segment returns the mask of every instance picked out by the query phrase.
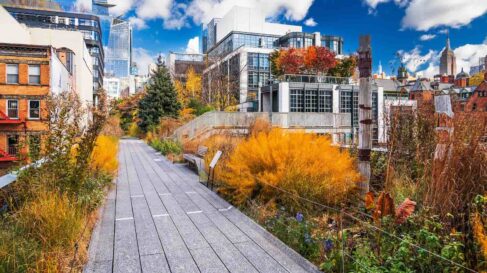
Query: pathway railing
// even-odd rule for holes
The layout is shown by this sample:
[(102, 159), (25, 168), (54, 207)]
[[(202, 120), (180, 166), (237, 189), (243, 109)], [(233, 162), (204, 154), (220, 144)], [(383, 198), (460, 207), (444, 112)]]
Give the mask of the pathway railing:
[(270, 120), (270, 114), (266, 112), (221, 112), (213, 111), (202, 115), (175, 130), (173, 138), (180, 140), (183, 139), (193, 139), (212, 130), (219, 129), (248, 129), (256, 119), (263, 119), (271, 122), (272, 126), (287, 129), (322, 130), (327, 130), (332, 133), (334, 129), (350, 129), (350, 113), (302, 113), (298, 112), (284, 113), (272, 113), (272, 120)]

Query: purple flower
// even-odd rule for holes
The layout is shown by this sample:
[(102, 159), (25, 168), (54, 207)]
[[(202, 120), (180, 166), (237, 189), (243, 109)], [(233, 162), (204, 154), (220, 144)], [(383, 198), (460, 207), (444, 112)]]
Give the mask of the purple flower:
[(325, 251), (327, 252), (331, 251), (331, 250), (333, 247), (333, 241), (330, 239), (328, 239), (323, 242), (324, 248)]
[(296, 220), (299, 222), (301, 222), (305, 219), (304, 218), (303, 214), (298, 212), (296, 215)]

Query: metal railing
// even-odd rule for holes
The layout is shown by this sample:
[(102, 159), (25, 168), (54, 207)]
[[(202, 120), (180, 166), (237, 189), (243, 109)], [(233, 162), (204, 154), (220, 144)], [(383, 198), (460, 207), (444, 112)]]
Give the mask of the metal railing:
[[(215, 129), (248, 129), (254, 123), (256, 119), (270, 120), (270, 114), (266, 112), (219, 112), (215, 111), (206, 113), (198, 117), (174, 131), (173, 138), (180, 140), (186, 138), (191, 139)], [(274, 112), (272, 115), (271, 125), (273, 126), (285, 129), (325, 130), (333, 131), (335, 129), (350, 129), (350, 113), (303, 113), (299, 112), (283, 113)]]
[(19, 174), (21, 172), (29, 168), (38, 168), (47, 160), (44, 158), (32, 163), (27, 165), (20, 168), (16, 171), (13, 171), (5, 175), (0, 177), (0, 189), (1, 189), (7, 186), (16, 181)]
[(351, 78), (345, 77), (322, 76), (318, 75), (309, 75), (291, 74), (287, 74), (283, 76), (283, 81), (286, 82), (295, 82), (314, 83), (318, 83), (339, 84), (352, 84), (353, 82)]

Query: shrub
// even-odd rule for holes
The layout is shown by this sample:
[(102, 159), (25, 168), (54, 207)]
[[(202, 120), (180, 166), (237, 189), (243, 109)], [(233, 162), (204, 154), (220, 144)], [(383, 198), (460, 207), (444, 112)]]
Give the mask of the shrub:
[(174, 155), (178, 155), (182, 154), (183, 149), (181, 144), (178, 142), (174, 141), (170, 139), (163, 140), (155, 139), (150, 144), (153, 148), (160, 152), (164, 155), (170, 155), (170, 154)]
[(292, 196), (281, 194), (270, 186), (278, 187), (297, 195), (308, 198), (321, 203), (334, 204), (344, 201), (356, 186), (359, 175), (354, 167), (353, 160), (347, 152), (342, 152), (336, 147), (332, 146), (329, 138), (303, 132), (291, 133), (286, 133), (279, 129), (274, 129), (269, 133), (260, 133), (250, 137), (239, 144), (231, 154), (229, 160), (223, 164), (225, 169), (220, 175), (223, 185), (221, 192), (237, 204), (243, 204), (248, 198), (257, 198), (265, 200), (276, 198), (282, 200), (282, 204), (294, 209), (302, 209), (302, 204)]
[(97, 138), (95, 147), (92, 153), (91, 158), (91, 168), (97, 171), (102, 171), (111, 174), (115, 174), (118, 168), (117, 154), (118, 152), (118, 138), (114, 137), (102, 135)]
[(138, 137), (141, 133), (139, 128), (135, 122), (131, 122), (128, 128), (128, 136), (134, 137)]

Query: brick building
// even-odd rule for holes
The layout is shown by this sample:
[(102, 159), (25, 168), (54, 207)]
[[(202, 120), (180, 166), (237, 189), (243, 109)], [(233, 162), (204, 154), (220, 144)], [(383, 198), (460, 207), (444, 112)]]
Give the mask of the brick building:
[(28, 155), (32, 157), (39, 153), (42, 141), (42, 135), (48, 128), (47, 122), (48, 114), (46, 102), (47, 96), (51, 93), (57, 93), (63, 91), (72, 91), (73, 85), (72, 69), (73, 65), (72, 60), (73, 53), (67, 49), (56, 50), (50, 46), (42, 46), (18, 44), (0, 44), (0, 162), (10, 162), (18, 160), (21, 156)]
[(472, 112), (487, 112), (487, 71), (484, 76), (484, 80), (475, 90), (468, 100), (466, 104), (465, 111)]

